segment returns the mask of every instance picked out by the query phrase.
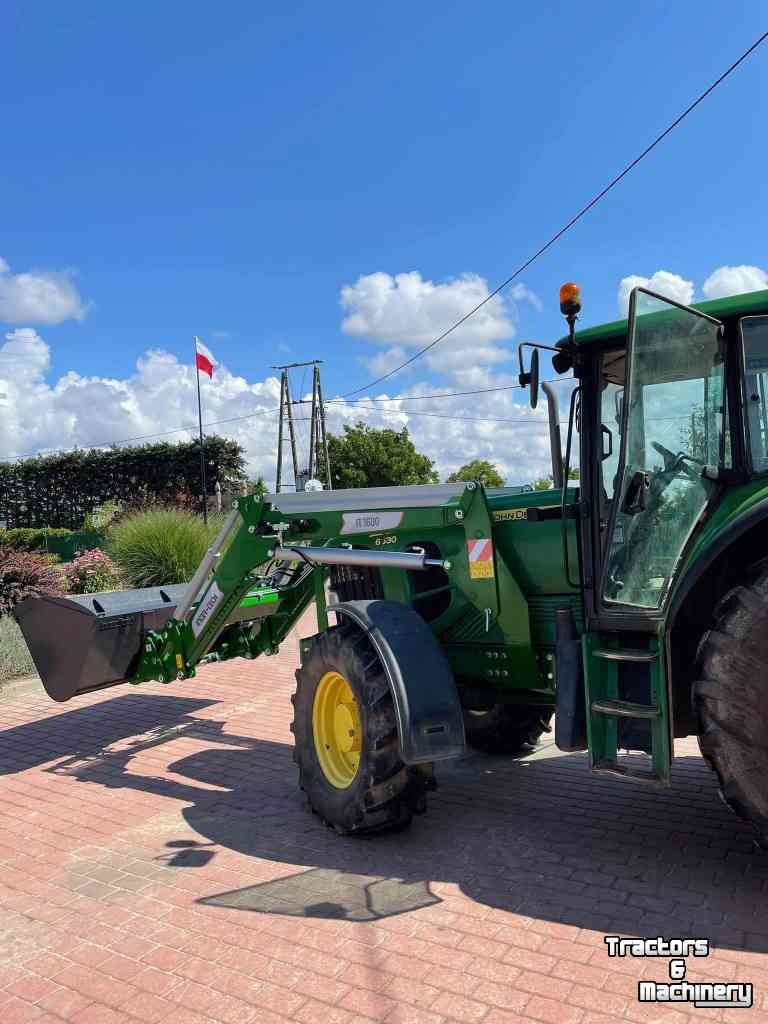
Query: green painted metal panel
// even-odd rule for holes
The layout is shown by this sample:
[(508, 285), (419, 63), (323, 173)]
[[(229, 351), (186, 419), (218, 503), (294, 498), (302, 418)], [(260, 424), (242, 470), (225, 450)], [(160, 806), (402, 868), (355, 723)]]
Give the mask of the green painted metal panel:
[(263, 591), (253, 591), (248, 593), (240, 602), (239, 608), (247, 608), (272, 603), (277, 603), (279, 600), (279, 593), (275, 590), (265, 590)]

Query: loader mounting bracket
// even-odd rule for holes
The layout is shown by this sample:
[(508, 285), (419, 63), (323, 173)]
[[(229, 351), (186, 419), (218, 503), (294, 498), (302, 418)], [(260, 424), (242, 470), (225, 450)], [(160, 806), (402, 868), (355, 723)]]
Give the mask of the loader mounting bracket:
[(329, 605), (328, 611), (336, 614), (338, 622), (343, 618), (352, 621), (368, 635), (382, 663), (392, 691), (401, 743), (401, 759), (407, 764), (427, 763), (458, 757), (465, 752), (463, 716), (455, 681), (446, 657), (427, 624), (413, 609), (394, 601), (368, 600)]

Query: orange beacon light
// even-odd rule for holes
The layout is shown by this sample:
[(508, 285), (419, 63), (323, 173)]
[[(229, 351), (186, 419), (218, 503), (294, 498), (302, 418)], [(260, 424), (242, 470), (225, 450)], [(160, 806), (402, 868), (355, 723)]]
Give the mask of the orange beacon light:
[(567, 317), (575, 316), (581, 311), (581, 306), (580, 289), (574, 282), (566, 282), (560, 288), (559, 294), (560, 310)]

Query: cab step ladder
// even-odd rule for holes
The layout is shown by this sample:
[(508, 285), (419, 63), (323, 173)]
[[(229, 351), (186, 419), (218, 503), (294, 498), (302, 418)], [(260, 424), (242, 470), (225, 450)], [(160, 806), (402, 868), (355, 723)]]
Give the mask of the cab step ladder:
[[(618, 638), (609, 634), (585, 633), (582, 637), (587, 718), (587, 731), (592, 771), (606, 772), (662, 786), (670, 785), (672, 747), (668, 691), (662, 653), (656, 636), (649, 637), (648, 649), (621, 648)], [(646, 771), (623, 765), (618, 758), (619, 722), (622, 718), (648, 721), (650, 728), (650, 751), (651, 771)], [(619, 698), (619, 673), (622, 662), (648, 666), (650, 703), (640, 703)]]

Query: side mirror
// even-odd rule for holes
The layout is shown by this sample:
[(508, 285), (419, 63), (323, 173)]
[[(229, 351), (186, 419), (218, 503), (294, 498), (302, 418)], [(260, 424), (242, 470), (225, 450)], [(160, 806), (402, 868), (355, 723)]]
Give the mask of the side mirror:
[[(531, 408), (536, 409), (538, 404), (539, 384), (539, 349), (545, 349), (557, 354), (558, 350), (546, 345), (534, 342), (521, 342), (518, 347), (518, 362), (519, 366), (518, 383), (520, 387), (528, 387)], [(523, 350), (526, 346), (532, 348), (529, 371), (525, 372), (523, 368)]]
[(528, 377), (530, 405), (532, 409), (536, 409), (538, 404), (539, 382), (539, 349), (533, 348), (531, 355), (530, 367)]

